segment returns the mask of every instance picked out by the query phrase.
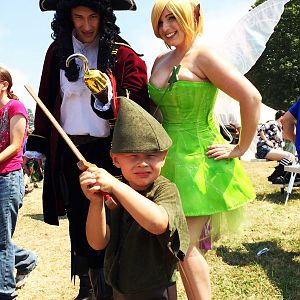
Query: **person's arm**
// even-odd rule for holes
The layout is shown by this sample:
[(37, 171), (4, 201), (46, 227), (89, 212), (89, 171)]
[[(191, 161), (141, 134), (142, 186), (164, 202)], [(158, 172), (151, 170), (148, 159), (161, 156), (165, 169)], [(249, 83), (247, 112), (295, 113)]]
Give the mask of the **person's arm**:
[(0, 153), (0, 163), (1, 163), (12, 157), (17, 154), (22, 146), (22, 144), (26, 128), (26, 118), (21, 114), (17, 114), (10, 119), (10, 145), (6, 148)]
[(100, 194), (98, 194), (97, 201), (91, 201), (89, 207), (86, 224), (86, 233), (88, 242), (93, 249), (98, 250), (104, 249), (107, 245), (110, 239), (110, 232), (109, 227), (106, 223), (106, 217), (103, 196)]
[(294, 143), (295, 143), (296, 135), (296, 123), (297, 121), (293, 115), (288, 111), (284, 114), (284, 115), (281, 120), (282, 126), (283, 124), (283, 131), (285, 139), (292, 141)]
[(265, 144), (273, 148), (274, 146), (274, 144), (269, 140), (268, 140), (263, 131), (260, 131), (259, 134), (261, 138), (264, 142)]
[(139, 224), (143, 228), (153, 234), (159, 235), (165, 232), (168, 228), (168, 215), (165, 209), (161, 206), (156, 204), (134, 190), (126, 184), (119, 181), (118, 184), (114, 185), (112, 190), (112, 194), (118, 199), (121, 204)]
[(204, 75), (213, 84), (231, 97), (239, 102), (241, 118), (241, 132), (238, 145), (234, 147), (231, 145), (214, 145), (210, 147), (207, 154), (217, 160), (225, 158), (239, 157), (244, 154), (250, 145), (256, 132), (258, 122), (259, 122), (261, 102), (261, 96), (257, 89), (253, 86), (249, 80), (226, 62), (214, 52), (210, 49), (205, 47), (200, 49), (197, 61), (197, 66), (199, 66), (199, 74)]
[(87, 218), (86, 225), (86, 233), (87, 239), (89, 244), (93, 249), (98, 250), (104, 249), (107, 245), (110, 239), (110, 232), (109, 228), (106, 223), (106, 218), (103, 195), (100, 190), (100, 185), (93, 186), (95, 179), (90, 172), (86, 171), (80, 175), (80, 183), (82, 190), (86, 197), (90, 202)]
[[(161, 206), (156, 204), (137, 192), (126, 184), (120, 181), (103, 169), (94, 167), (91, 167), (80, 176), (81, 186), (86, 196), (89, 200), (93, 199), (95, 202), (97, 201), (91, 193), (98, 194), (100, 188), (103, 191), (113, 195), (120, 203), (130, 214), (137, 222), (143, 228), (153, 234), (159, 235), (165, 232), (168, 228), (168, 215), (165, 209)], [(84, 180), (88, 184), (82, 185), (82, 180)], [(88, 185), (93, 187), (88, 189)]]

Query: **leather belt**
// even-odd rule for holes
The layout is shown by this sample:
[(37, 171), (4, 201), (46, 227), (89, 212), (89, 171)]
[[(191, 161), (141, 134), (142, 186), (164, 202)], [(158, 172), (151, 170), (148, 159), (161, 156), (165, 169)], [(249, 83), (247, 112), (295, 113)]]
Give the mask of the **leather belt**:
[(96, 137), (88, 135), (69, 135), (69, 136), (72, 141), (76, 146), (90, 143), (91, 142), (101, 139), (103, 139), (106, 137)]

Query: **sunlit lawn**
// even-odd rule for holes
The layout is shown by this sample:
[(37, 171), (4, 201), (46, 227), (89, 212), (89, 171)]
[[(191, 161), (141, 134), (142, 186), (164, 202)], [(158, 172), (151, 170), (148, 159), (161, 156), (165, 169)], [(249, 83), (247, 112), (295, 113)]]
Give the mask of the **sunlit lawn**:
[[(211, 271), (213, 299), (262, 299), (266, 300), (285, 299), (300, 299), (300, 188), (294, 188), (288, 204), (284, 206), (284, 196), (281, 192), (280, 187), (271, 185), (266, 178), (273, 171), (274, 163), (266, 163), (246, 162), (245, 166), (257, 192), (257, 200), (247, 206), (247, 210), (251, 224), (244, 236), (234, 237), (223, 237), (207, 255)], [(59, 227), (47, 225), (42, 221), (41, 188), (38, 188), (26, 196), (20, 214), (14, 240), (19, 245), (37, 252), (40, 258), (39, 265), (32, 273), (25, 287), (20, 290), (18, 300), (45, 299), (74, 299), (78, 291), (78, 283), (73, 284), (70, 279), (70, 260), (68, 230), (68, 223), (65, 218), (61, 219)], [(179, 278), (179, 299), (186, 299), (183, 288)], [(256, 256), (257, 251), (266, 247), (270, 250), (259, 257)]]

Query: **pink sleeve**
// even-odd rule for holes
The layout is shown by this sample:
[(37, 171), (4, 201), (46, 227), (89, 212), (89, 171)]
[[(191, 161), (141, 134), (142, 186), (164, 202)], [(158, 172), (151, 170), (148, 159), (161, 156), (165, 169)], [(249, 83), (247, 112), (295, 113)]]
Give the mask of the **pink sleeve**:
[(10, 107), (8, 117), (9, 115), (9, 119), (10, 119), (14, 116), (18, 114), (20, 114), (24, 116), (27, 122), (28, 118), (28, 114), (26, 109), (23, 103), (17, 100), (13, 100), (13, 102), (11, 106)]

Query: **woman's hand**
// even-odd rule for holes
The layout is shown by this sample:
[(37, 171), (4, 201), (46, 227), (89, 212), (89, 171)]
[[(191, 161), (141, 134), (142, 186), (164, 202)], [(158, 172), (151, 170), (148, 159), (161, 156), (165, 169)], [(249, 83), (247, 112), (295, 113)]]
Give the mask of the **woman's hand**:
[(214, 144), (216, 145), (209, 146), (208, 149), (207, 153), (206, 153), (209, 158), (214, 158), (214, 160), (219, 160), (229, 158), (241, 157), (245, 152), (240, 149), (238, 143), (237, 145), (227, 144)]

